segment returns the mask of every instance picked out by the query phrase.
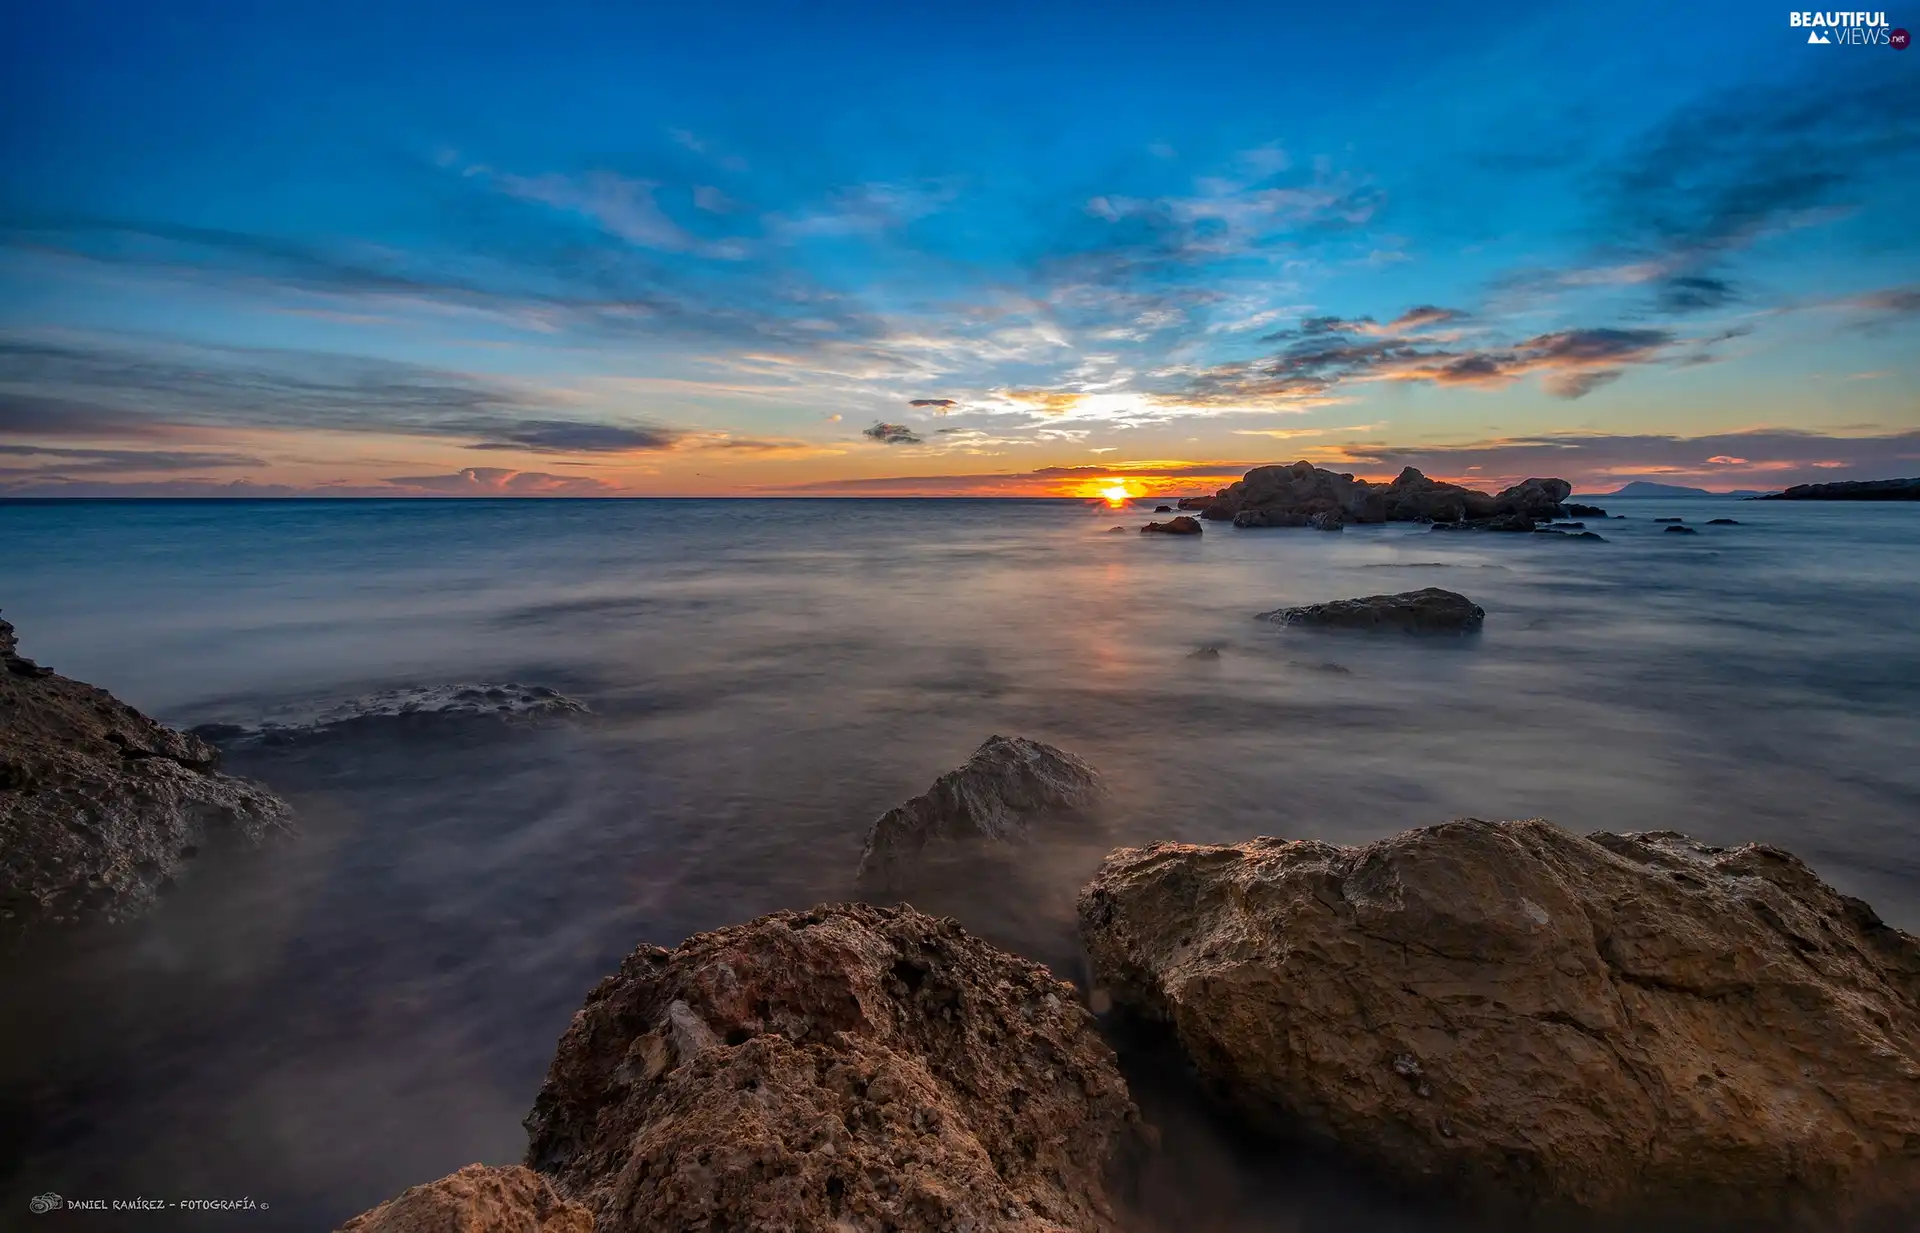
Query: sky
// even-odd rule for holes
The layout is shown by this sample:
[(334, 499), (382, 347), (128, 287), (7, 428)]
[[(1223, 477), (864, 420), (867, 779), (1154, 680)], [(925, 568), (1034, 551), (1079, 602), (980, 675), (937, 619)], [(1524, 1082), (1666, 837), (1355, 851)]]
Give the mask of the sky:
[(0, 495), (1089, 495), (1120, 485), (1139, 495), (1208, 492), (1258, 464), (1302, 459), (1372, 478), (1409, 466), (1484, 488), (1549, 474), (1596, 493), (1638, 478), (1724, 490), (1920, 474), (1920, 54), (1878, 41), (1920, 7), (1812, 46), (1786, 10), (1749, 3), (1647, 4), (899, 4), (259, 3), (0, 3)]

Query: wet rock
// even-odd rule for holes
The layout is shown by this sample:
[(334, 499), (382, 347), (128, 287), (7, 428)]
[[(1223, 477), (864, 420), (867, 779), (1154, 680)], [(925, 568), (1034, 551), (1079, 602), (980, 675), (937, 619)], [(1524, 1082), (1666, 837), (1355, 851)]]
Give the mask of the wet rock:
[(1282, 625), (1316, 628), (1364, 630), (1398, 630), (1411, 633), (1467, 633), (1479, 630), (1484, 620), (1484, 610), (1462, 595), (1436, 587), (1417, 591), (1364, 597), (1304, 606), (1279, 609), (1257, 615), (1259, 619)]
[(1200, 535), (1203, 529), (1199, 521), (1189, 516), (1177, 516), (1164, 523), (1150, 522), (1141, 528), (1141, 533), (1156, 533), (1178, 535)]
[(1496, 500), (1484, 493), (1440, 481), (1431, 480), (1415, 468), (1407, 466), (1385, 490), (1383, 505), (1386, 520), (1413, 521), (1429, 520), (1438, 523), (1453, 523), (1490, 516), (1496, 512)]
[(1675, 517), (1663, 517), (1653, 519), (1653, 523), (1668, 524), (1681, 524), (1685, 522), (1685, 518)]
[(1568, 537), (1572, 539), (1599, 542), (1610, 542), (1604, 537), (1592, 531), (1583, 531), (1574, 534)]
[(1218, 496), (1190, 496), (1179, 498), (1176, 504), (1178, 509), (1184, 511), (1203, 511), (1218, 500)]
[(1129, 531), (1129, 528), (1125, 526), (1114, 526), (1109, 529), (1108, 534), (1117, 533), (1125, 533)]
[(1386, 520), (1381, 494), (1349, 474), (1330, 472), (1303, 461), (1287, 466), (1257, 467), (1220, 493), (1216, 501), (1202, 513), (1206, 519), (1233, 521), (1237, 526), (1305, 526), (1310, 516), (1338, 511), (1352, 521), (1377, 522)]
[(1207, 646), (1196, 649), (1187, 656), (1188, 659), (1206, 661), (1218, 661), (1221, 653), (1219, 647)]
[(143, 911), (202, 847), (220, 838), (254, 842), (291, 829), (291, 810), (257, 783), (218, 773), (219, 751), (205, 740), (159, 724), (102, 689), (71, 680), (18, 655), (14, 627), (0, 619), (0, 932), (13, 933), (93, 919), (120, 921)]
[(409, 1188), (397, 1197), (348, 1221), (336, 1233), (593, 1233), (593, 1216), (585, 1206), (562, 1199), (544, 1177), (520, 1165), (495, 1168), (473, 1163), (438, 1181)]
[(1520, 515), (1534, 521), (1548, 521), (1563, 514), (1562, 504), (1571, 491), (1570, 483), (1562, 479), (1530, 478), (1499, 493), (1493, 498), (1495, 512)]
[(1400, 1181), (1461, 1188), (1480, 1197), (1620, 1212), (1677, 1201), (1720, 1216), (1772, 1219), (1914, 1212), (1920, 1189), (1920, 940), (1885, 925), (1866, 904), (1837, 893), (1790, 853), (1762, 845), (1716, 848), (1670, 832), (1578, 837), (1547, 822), (1458, 821), (1405, 833), (1359, 848), (1265, 838), (1231, 846), (1157, 845), (1114, 852), (1078, 902), (1096, 984), (1122, 1007), (1167, 1024), (1219, 1099), (1261, 1125), (1334, 1143)]
[(1164, 513), (1173, 512), (1174, 507), (1163, 504), (1155, 506), (1154, 513)]
[(912, 877), (929, 849), (979, 842), (1011, 843), (1025, 840), (1034, 824), (1045, 821), (1071, 822), (1098, 806), (1107, 792), (1097, 772), (1087, 762), (1061, 749), (1028, 738), (993, 735), (962, 766), (938, 778), (926, 793), (888, 811), (871, 826), (862, 854), (858, 874), (861, 886), (876, 891), (900, 887)]
[(1609, 516), (1604, 508), (1586, 504), (1569, 502), (1564, 504), (1565, 513), (1570, 517), (1579, 518), (1605, 518)]
[[(779, 914), (691, 938), (672, 951), (642, 946), (594, 990), (567, 1030), (529, 1118), (528, 1163), (594, 1212), (601, 1233), (705, 1229), (890, 1229), (905, 1233), (1118, 1229), (1108, 1174), (1125, 1170), (1147, 1137), (1111, 1053), (1068, 987), (1040, 966), (993, 949), (945, 918), (851, 903)], [(688, 1053), (676, 1040), (675, 1009), (701, 1023), (711, 1040)]]
[(1731, 526), (1743, 525), (1739, 521), (1731, 518), (1716, 518), (1708, 521), (1706, 525), (1714, 526), (1718, 525)]
[(1345, 524), (1345, 516), (1337, 509), (1307, 516), (1306, 525), (1314, 529), (1325, 531), (1343, 531)]
[(1664, 528), (1665, 533), (1670, 534), (1677, 534), (1694, 535), (1698, 533), (1695, 529), (1684, 525), (1669, 525)]
[(1562, 521), (1551, 524), (1556, 528), (1568, 530), (1583, 530), (1587, 529), (1585, 523), (1581, 521)]

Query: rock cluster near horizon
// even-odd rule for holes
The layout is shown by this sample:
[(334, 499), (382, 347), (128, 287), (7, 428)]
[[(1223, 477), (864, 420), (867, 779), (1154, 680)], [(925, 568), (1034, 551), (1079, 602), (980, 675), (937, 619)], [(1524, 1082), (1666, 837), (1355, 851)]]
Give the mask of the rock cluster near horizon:
[(1241, 480), (1219, 491), (1202, 509), (1203, 519), (1232, 522), (1237, 527), (1308, 527), (1335, 529), (1345, 524), (1421, 521), (1505, 530), (1533, 530), (1535, 524), (1565, 516), (1571, 485), (1560, 479), (1529, 479), (1493, 495), (1429, 478), (1410, 466), (1388, 485), (1378, 485), (1303, 462), (1254, 468)]
[[(1271, 1136), (1259, 1151), (1318, 1141), (1402, 1187), (1450, 1191), (1489, 1207), (1608, 1215), (1688, 1211), (1699, 1226), (1757, 1219), (1831, 1230), (1920, 1211), (1920, 944), (1774, 847), (1713, 848), (1672, 832), (1578, 837), (1542, 820), (1494, 823), (1468, 819), (1406, 832), (1360, 848), (1266, 838), (1233, 845), (1157, 844), (1112, 852), (1077, 904), (1099, 1006), (1164, 1027), (1222, 1109)], [(593, 991), (566, 1031), (529, 1119), (528, 1169), (469, 1169), (403, 1195), (346, 1226), (353, 1233), (457, 1228), (474, 1233), (630, 1233), (661, 1228), (1117, 1233), (1134, 1225), (1120, 1181), (1148, 1163), (1155, 1143), (1076, 989), (944, 920), (910, 909), (843, 904), (778, 913), (661, 948), (643, 945)], [(1040, 793), (1019, 766), (1040, 752), (1066, 760), (1072, 797), (1097, 782), (1084, 762), (1039, 743), (996, 736), (975, 756), (990, 772), (942, 777), (975, 839), (1002, 837)]]
[(20, 933), (44, 925), (66, 925), (88, 920), (118, 921), (142, 911), (208, 843), (224, 840), (254, 841), (291, 828), (291, 810), (262, 785), (217, 772), (219, 752), (204, 740), (157, 723), (102, 689), (66, 678), (19, 655), (14, 627), (0, 619), (0, 933)]

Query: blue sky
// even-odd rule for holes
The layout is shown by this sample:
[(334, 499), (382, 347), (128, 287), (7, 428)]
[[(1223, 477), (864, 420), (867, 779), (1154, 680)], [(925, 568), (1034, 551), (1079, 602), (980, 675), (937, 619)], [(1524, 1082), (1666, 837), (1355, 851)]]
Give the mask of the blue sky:
[(1411, 465), (1472, 482), (1561, 473), (1592, 489), (1643, 477), (1725, 488), (1920, 473), (1920, 56), (1881, 45), (1808, 45), (1785, 11), (1748, 4), (1479, 6), (1028, 5), (911, 12), (899, 6), (375, 5), (109, 4), (80, 2), (10, 13), (0, 61), (0, 490), (22, 493), (1083, 492), (1123, 480), (1142, 493), (1202, 488), (1258, 462), (1304, 457), (1372, 475)]

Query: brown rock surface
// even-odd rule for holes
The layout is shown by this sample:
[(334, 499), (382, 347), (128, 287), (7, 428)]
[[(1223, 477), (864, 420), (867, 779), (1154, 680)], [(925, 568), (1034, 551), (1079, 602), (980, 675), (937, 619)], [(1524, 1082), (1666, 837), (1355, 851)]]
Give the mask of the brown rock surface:
[(1479, 630), (1484, 620), (1484, 610), (1463, 595), (1439, 588), (1426, 588), (1419, 591), (1370, 596), (1281, 609), (1259, 614), (1257, 618), (1277, 624), (1315, 628), (1358, 630), (1396, 630), (1413, 633), (1467, 633)]
[(1093, 767), (1073, 754), (1041, 742), (996, 734), (988, 738), (962, 766), (939, 777), (926, 793), (888, 811), (872, 825), (864, 845), (858, 875), (861, 885), (875, 891), (898, 887), (911, 878), (931, 849), (986, 841), (1004, 843), (1026, 840), (1034, 823), (1047, 819), (1068, 819), (1092, 809), (1105, 797), (1105, 787)]
[(1197, 519), (1183, 515), (1174, 517), (1166, 522), (1149, 522), (1141, 528), (1141, 533), (1157, 533), (1179, 535), (1194, 535), (1201, 534), (1203, 529)]
[(253, 782), (217, 773), (218, 752), (203, 740), (157, 723), (103, 690), (62, 676), (19, 655), (14, 627), (0, 619), (0, 931), (12, 932), (95, 917), (114, 920), (135, 914), (210, 840), (222, 835), (254, 840), (290, 826), (286, 805)]
[(1459, 820), (1355, 848), (1264, 838), (1233, 846), (1160, 845), (1116, 851), (1079, 899), (1082, 929), (1098, 983), (1120, 1003), (1167, 1023), (1218, 1096), (1259, 1121), (1332, 1140), (1400, 1179), (1449, 1184), (1477, 1194), (1620, 1212), (1685, 1200), (1699, 1214), (1840, 1223), (1871, 1209), (1900, 1218), (1920, 1193), (1920, 941), (1882, 923), (1865, 904), (1836, 893), (1793, 855), (1759, 844), (1717, 849), (1669, 832), (1580, 838), (1549, 823)]
[(1141, 1139), (1139, 1116), (1091, 1017), (1046, 969), (992, 948), (943, 918), (852, 903), (785, 913), (690, 938), (673, 951), (642, 946), (594, 990), (566, 1033), (532, 1112), (527, 1162), (593, 1209), (602, 1233), (695, 1229), (1025, 1232), (1117, 1228), (1106, 1179)]
[(545, 1178), (522, 1166), (489, 1167), (473, 1163), (438, 1181), (412, 1187), (394, 1198), (346, 1222), (336, 1233), (593, 1233), (594, 1219), (586, 1207), (560, 1198)]

